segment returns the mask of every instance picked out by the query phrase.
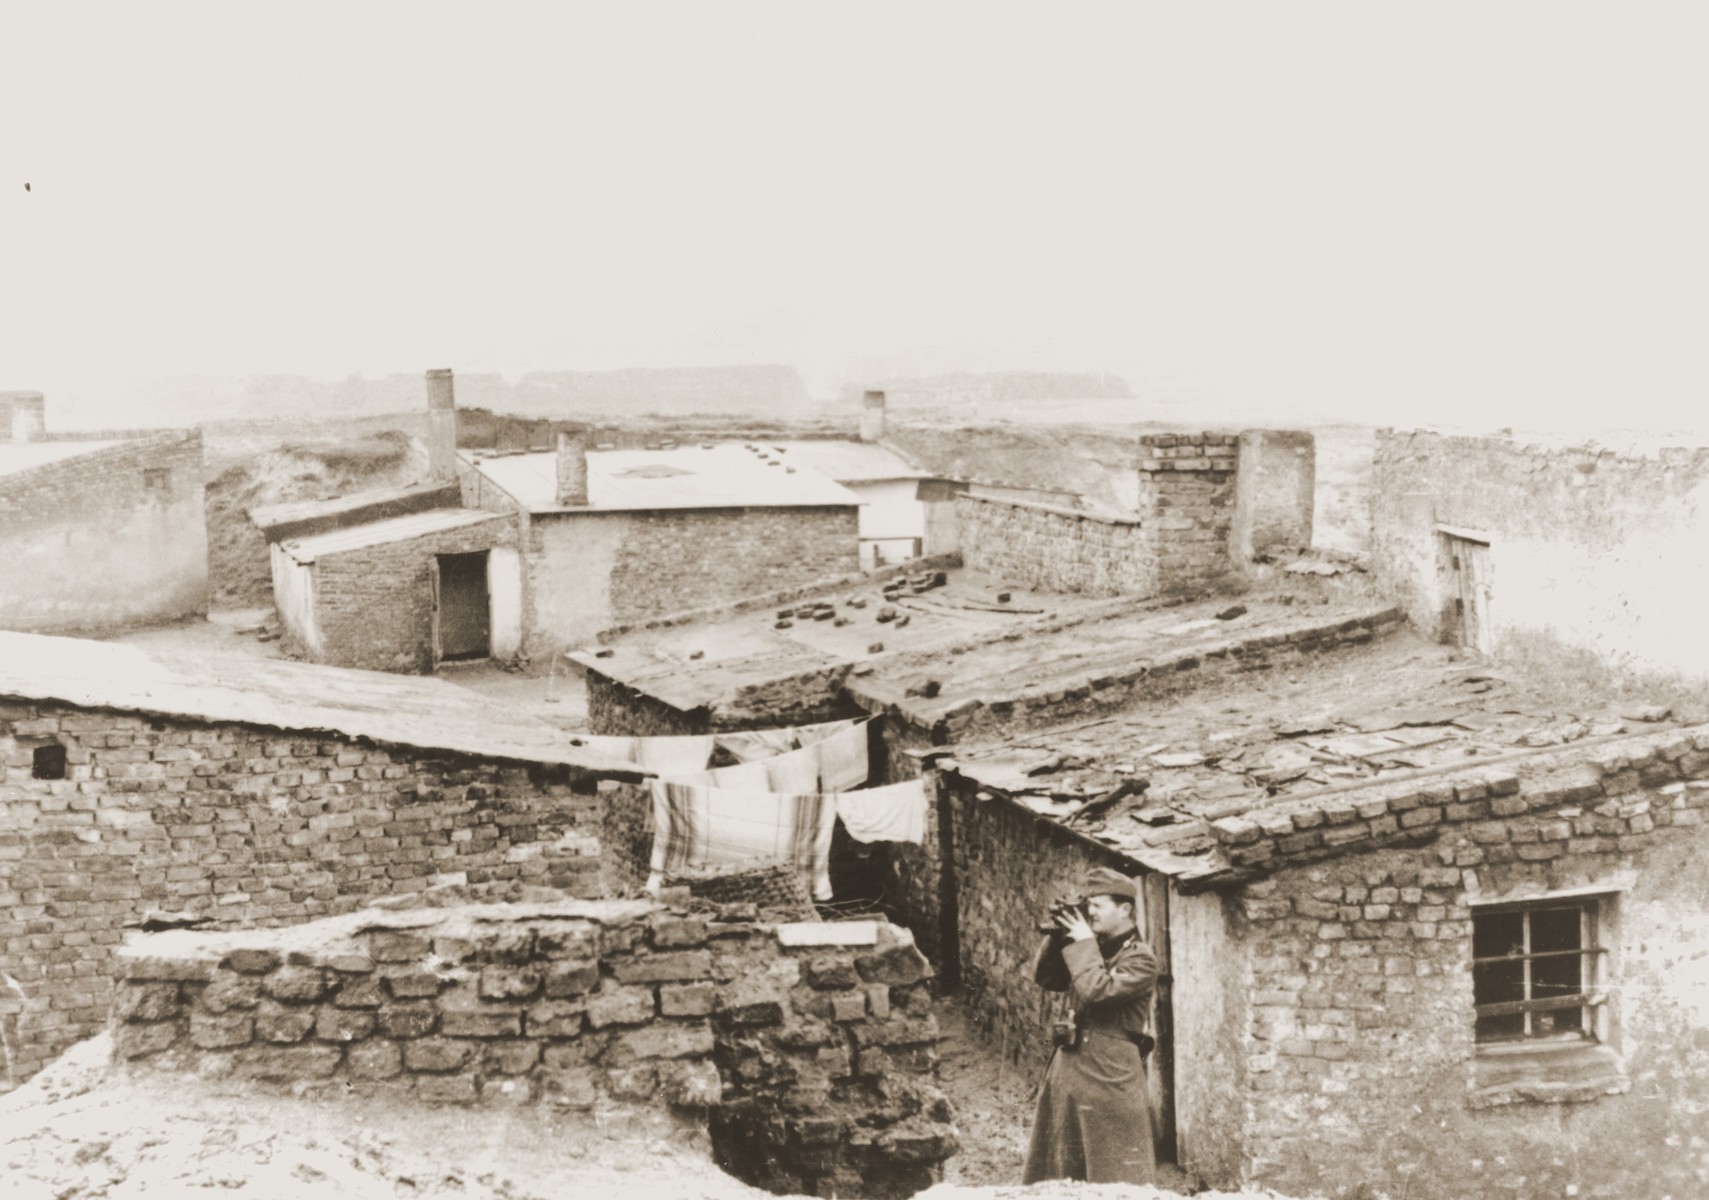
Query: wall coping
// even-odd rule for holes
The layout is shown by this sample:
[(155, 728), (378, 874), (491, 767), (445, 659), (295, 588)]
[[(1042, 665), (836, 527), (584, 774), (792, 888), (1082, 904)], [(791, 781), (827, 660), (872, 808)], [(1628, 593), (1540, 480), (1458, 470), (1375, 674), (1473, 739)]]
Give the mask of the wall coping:
[(967, 493), (955, 497), (958, 501), (964, 499), (970, 502), (1012, 508), (1029, 510), (1101, 524), (1122, 527), (1142, 528), (1146, 522), (1136, 516), (1070, 508), (1045, 502)]

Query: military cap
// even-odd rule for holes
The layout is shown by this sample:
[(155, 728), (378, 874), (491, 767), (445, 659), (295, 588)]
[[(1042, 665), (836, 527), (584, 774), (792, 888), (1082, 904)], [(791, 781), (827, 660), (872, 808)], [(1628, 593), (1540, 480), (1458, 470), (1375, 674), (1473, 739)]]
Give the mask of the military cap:
[(1113, 869), (1104, 867), (1094, 867), (1087, 873), (1082, 888), (1086, 895), (1109, 895), (1121, 900), (1132, 902), (1137, 907), (1140, 903), (1138, 881)]

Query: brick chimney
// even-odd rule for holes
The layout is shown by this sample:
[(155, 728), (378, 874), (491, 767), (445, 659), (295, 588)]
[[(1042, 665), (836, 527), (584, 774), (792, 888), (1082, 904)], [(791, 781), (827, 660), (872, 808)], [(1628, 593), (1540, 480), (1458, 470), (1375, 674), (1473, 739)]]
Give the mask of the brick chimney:
[(557, 435), (556, 464), (556, 503), (563, 507), (584, 507), (589, 504), (587, 455), (589, 442), (589, 431), (585, 428), (575, 429), (561, 429)]
[(0, 398), (10, 410), (9, 437), (16, 442), (42, 441), (45, 436), (45, 398), (43, 393), (30, 391), (13, 391), (0, 394)]
[(881, 390), (869, 390), (864, 393), (859, 430), (859, 440), (866, 442), (876, 442), (885, 436), (886, 411), (886, 393)]
[(447, 368), (427, 370), (426, 375), (429, 426), (427, 436), (428, 470), (429, 480), (435, 482), (453, 482), (456, 478), (456, 416), (454, 394), (453, 370)]

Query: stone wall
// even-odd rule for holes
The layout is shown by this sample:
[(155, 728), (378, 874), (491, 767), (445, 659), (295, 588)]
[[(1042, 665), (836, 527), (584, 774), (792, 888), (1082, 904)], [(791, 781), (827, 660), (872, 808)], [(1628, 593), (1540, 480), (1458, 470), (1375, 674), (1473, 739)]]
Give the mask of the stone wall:
[[(123, 928), (153, 911), (185, 913), (223, 925), (278, 925), (349, 910), (377, 896), (422, 890), (436, 884), (546, 883), (582, 895), (600, 895), (597, 804), (592, 781), (571, 783), (563, 768), (532, 767), (401, 748), (383, 748), (338, 737), (7, 701), (0, 707), (0, 972), (16, 980), (24, 999), (0, 990), (0, 1016), (15, 1019), (12, 1072), (22, 1081), (72, 1043), (97, 1031), (108, 1008), (112, 952)], [(35, 779), (35, 751), (57, 745), (66, 751), (65, 779)]]
[[(1234, 1003), (1243, 1021), (1244, 1062), (1222, 1066), (1245, 1097), (1244, 1112), (1219, 1115), (1246, 1123), (1244, 1178), (1289, 1192), (1415, 1186), (1442, 1200), (1559, 1195), (1610, 1197), (1700, 1194), (1709, 1178), (1709, 1119), (1701, 1102), (1709, 1087), (1709, 977), (1709, 888), (1701, 868), (1709, 843), (1703, 824), (1709, 785), (1679, 776), (1703, 770), (1704, 751), (1663, 743), (1610, 754), (1569, 783), (1559, 776), (1525, 775), (1521, 786), (1453, 801), (1472, 810), (1421, 848), (1397, 846), (1281, 871), (1244, 889), (1225, 913), (1230, 939), (1240, 945), (1247, 975)], [(1496, 1054), (1474, 1045), (1470, 932), (1473, 904), (1575, 890), (1601, 894), (1596, 919), (1607, 1002), (1599, 1046), (1576, 1043)], [(1201, 1136), (1212, 1143), (1240, 1134), (1209, 1117)]]
[[(431, 577), (435, 556), (486, 551), (517, 546), (517, 530), (510, 521), (495, 520), (323, 556), (314, 564), (316, 614), (321, 647), (310, 659), (354, 668), (423, 673), (433, 670), (433, 590)], [(300, 652), (307, 649), (293, 638), (290, 645)]]
[(488, 1105), (544, 1104), (596, 1110), (612, 1103), (665, 1105), (705, 1116), (720, 1164), (752, 1184), (795, 1194), (900, 1197), (929, 1185), (956, 1146), (950, 1107), (935, 1083), (939, 1035), (928, 991), (929, 967), (904, 933), (880, 922), (765, 926), (727, 908), (709, 916), (639, 901), (568, 902), (384, 912), (371, 910), (285, 930), (214, 934), (177, 932), (140, 936), (122, 950), (115, 1054), (138, 1069), (178, 1071), (393, 1095), (406, 1103)]
[(1614, 451), (1592, 445), (1528, 445), (1507, 437), (1456, 437), (1429, 432), (1382, 430), (1377, 434), (1372, 489), (1372, 568), (1418, 626), (1447, 638), (1458, 635), (1454, 604), (1457, 594), (1439, 524), (1487, 534), (1492, 575), (1488, 611), (1493, 653), (1499, 658), (1530, 658), (1558, 670), (1583, 660), (1644, 679), (1684, 678), (1698, 685), (1709, 682), (1709, 644), (1702, 639), (1694, 598), (1709, 581), (1709, 563), (1699, 550), (1709, 536), (1709, 449), (1659, 449), (1647, 453)]
[(96, 634), (207, 613), (208, 571), (201, 434), (195, 430), (152, 435), (0, 477), (0, 627), (38, 633)]

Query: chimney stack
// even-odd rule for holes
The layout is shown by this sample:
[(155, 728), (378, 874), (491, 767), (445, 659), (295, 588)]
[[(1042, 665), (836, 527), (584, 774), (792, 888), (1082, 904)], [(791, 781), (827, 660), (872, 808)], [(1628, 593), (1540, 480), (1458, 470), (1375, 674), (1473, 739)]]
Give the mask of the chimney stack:
[(0, 393), (0, 411), (10, 409), (9, 427), (1, 432), (8, 435), (12, 441), (21, 442), (42, 441), (45, 437), (45, 398), (43, 393), (31, 391), (12, 391)]
[(589, 504), (587, 455), (589, 443), (589, 431), (585, 428), (571, 430), (562, 428), (557, 435), (556, 464), (556, 504), (562, 507), (584, 507)]
[(456, 481), (456, 418), (453, 373), (449, 368), (427, 370), (426, 375), (429, 425), (427, 439), (429, 481), (442, 483)]
[(886, 407), (886, 393), (881, 390), (869, 390), (864, 393), (859, 430), (859, 439), (864, 442), (876, 442), (885, 436)]

